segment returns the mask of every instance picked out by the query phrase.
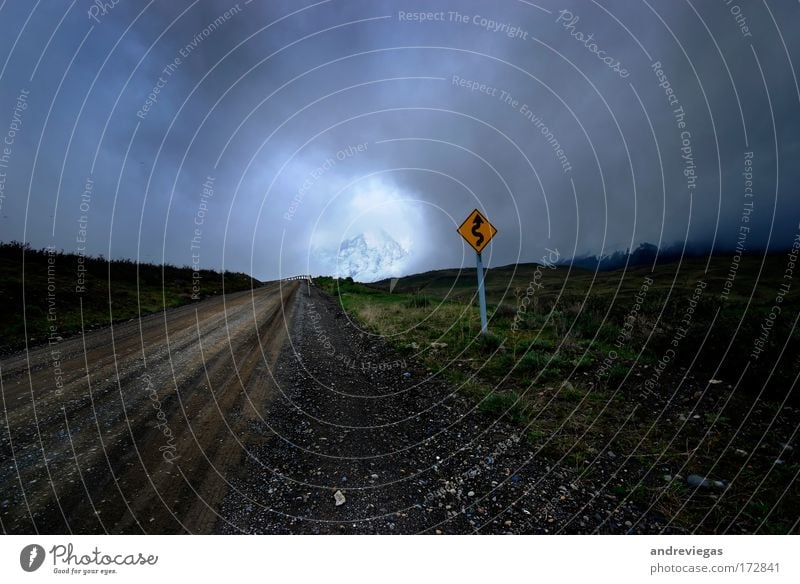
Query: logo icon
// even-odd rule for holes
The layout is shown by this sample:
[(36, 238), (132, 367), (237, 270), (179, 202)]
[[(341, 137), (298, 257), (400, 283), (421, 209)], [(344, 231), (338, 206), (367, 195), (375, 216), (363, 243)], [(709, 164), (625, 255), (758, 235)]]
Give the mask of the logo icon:
[(27, 572), (33, 572), (40, 568), (45, 559), (45, 551), (43, 547), (37, 544), (30, 544), (23, 548), (20, 554), (20, 564), (23, 570)]

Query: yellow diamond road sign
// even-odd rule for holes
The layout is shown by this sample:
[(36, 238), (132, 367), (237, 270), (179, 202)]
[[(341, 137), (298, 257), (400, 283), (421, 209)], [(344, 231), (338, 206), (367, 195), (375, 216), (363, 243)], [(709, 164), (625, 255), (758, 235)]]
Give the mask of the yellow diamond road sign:
[(497, 230), (476, 208), (467, 218), (458, 229), (459, 234), (474, 248), (476, 252), (480, 253), (497, 233)]

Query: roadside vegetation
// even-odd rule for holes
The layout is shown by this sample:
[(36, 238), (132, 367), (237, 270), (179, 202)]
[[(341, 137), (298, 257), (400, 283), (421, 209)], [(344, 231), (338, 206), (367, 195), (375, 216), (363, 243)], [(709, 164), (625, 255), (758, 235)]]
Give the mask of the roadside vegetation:
[[(787, 533), (797, 530), (800, 510), (797, 391), (794, 384), (800, 368), (800, 334), (793, 325), (800, 308), (798, 288), (783, 294), (779, 318), (771, 319), (787, 261), (785, 254), (774, 254), (761, 265), (761, 258), (743, 258), (732, 284), (726, 284), (732, 259), (725, 257), (701, 260), (601, 273), (565, 267), (522, 265), (490, 270), (486, 279), (490, 318), (489, 335), (481, 338), (473, 271), (444, 270), (401, 279), (390, 294), (388, 281), (363, 286), (348, 279), (316, 278), (315, 283), (336, 298), (347, 313), (369, 331), (383, 336), (397, 349), (430, 373), (442, 375), (476, 400), (482, 411), (517, 422), (537, 452), (589, 479), (603, 476), (612, 498), (634, 501), (641, 509), (667, 517), (676, 531)], [(770, 333), (763, 337), (765, 321)]]
[(107, 260), (101, 257), (83, 257), (57, 250), (33, 249), (27, 244), (12, 242), (0, 245), (0, 351), (16, 350), (25, 346), (26, 332), (29, 346), (46, 342), (51, 335), (63, 337), (86, 330), (174, 307), (215, 295), (249, 289), (262, 283), (240, 273), (199, 270), (197, 279), (191, 267), (137, 263), (130, 260)]

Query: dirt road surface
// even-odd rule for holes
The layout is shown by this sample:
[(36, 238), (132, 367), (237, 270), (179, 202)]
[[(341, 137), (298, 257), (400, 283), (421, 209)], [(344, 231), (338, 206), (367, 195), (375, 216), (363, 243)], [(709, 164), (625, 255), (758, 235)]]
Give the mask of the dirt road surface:
[[(217, 510), (227, 488), (225, 476), (244, 456), (239, 440), (273, 392), (269, 371), (284, 339), (285, 323), (292, 315), (284, 311), (278, 283), (254, 291), (219, 297), (75, 337), (0, 361), (2, 388), (0, 440), (0, 517), (4, 531), (12, 533), (209, 533), (218, 519)], [(281, 286), (286, 301), (297, 291), (298, 281)]]
[(334, 299), (304, 283), (289, 282), (213, 299), (63, 341), (0, 360), (3, 414), (0, 418), (0, 520), (6, 533), (575, 533), (661, 530), (663, 518), (647, 516), (607, 491), (617, 469), (600, 467), (592, 482), (582, 481), (557, 461), (546, 460), (523, 438), (519, 428), (479, 412), (477, 405), (452, 386), (392, 351), (384, 342), (349, 321)]
[(263, 420), (252, 422), (251, 434), (261, 436), (233, 477), (215, 531), (225, 533), (559, 533), (626, 533), (640, 519), (636, 529), (648, 532), (661, 530), (663, 518), (646, 515), (607, 491), (616, 470), (614, 463), (599, 465), (593, 482), (582, 481), (556, 461), (546, 460), (523, 439), (521, 429), (480, 412), (475, 401), (465, 398), (459, 390), (399, 356), (380, 339), (359, 328), (341, 311), (336, 300), (313, 288), (295, 295), (290, 333), (277, 360), (276, 374), (280, 387)]

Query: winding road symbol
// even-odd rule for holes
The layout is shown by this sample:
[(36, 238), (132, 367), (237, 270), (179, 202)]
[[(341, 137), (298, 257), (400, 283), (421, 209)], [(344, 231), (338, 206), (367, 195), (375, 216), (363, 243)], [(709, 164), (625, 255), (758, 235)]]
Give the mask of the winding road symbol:
[(476, 237), (475, 245), (480, 247), (484, 240), (484, 237), (482, 233), (480, 233), (480, 227), (484, 222), (482, 218), (478, 215), (475, 215), (473, 222), (473, 226), (470, 233)]
[(466, 219), (458, 229), (459, 233), (476, 252), (480, 253), (497, 233), (497, 230), (479, 210), (475, 209)]

